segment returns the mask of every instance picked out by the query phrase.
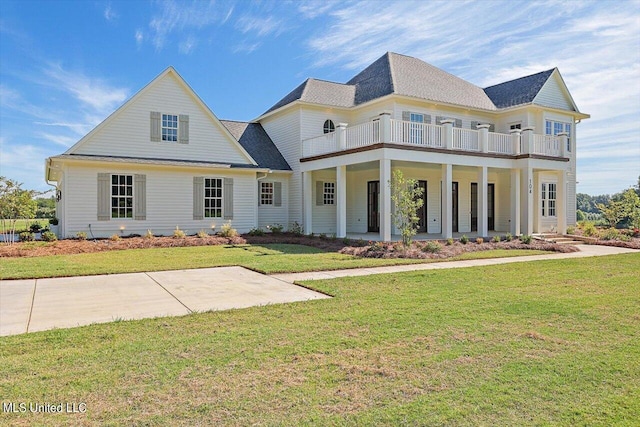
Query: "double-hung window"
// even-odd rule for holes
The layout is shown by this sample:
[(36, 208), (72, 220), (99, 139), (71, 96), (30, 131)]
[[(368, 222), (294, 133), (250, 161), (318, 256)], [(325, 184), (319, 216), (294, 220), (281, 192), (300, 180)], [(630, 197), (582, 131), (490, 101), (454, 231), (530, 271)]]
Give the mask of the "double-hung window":
[(223, 183), (221, 178), (204, 178), (204, 218), (222, 218), (223, 200)]
[(543, 217), (556, 217), (556, 199), (557, 183), (542, 183), (541, 194), (541, 213)]
[(551, 135), (555, 136), (562, 132), (566, 132), (568, 134), (566, 151), (571, 152), (571, 123), (561, 122), (549, 120), (545, 120), (545, 135)]
[(323, 204), (326, 205), (334, 205), (335, 201), (335, 183), (333, 182), (324, 182), (323, 189)]
[(133, 205), (134, 201), (133, 196), (133, 175), (119, 175), (115, 174), (111, 176), (111, 218), (133, 218)]
[(162, 134), (162, 141), (175, 142), (178, 140), (178, 116), (169, 114), (162, 114), (162, 126), (161, 130)]
[(260, 205), (274, 205), (274, 184), (271, 182), (261, 182), (260, 199)]

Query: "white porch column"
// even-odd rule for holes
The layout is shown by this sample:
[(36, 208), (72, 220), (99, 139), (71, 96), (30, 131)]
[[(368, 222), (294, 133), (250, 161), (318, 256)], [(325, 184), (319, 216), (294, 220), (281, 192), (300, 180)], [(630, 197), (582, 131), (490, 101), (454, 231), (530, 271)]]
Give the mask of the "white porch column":
[(380, 159), (379, 164), (380, 194), (379, 198), (380, 208), (380, 238), (384, 241), (391, 241), (391, 194), (389, 182), (391, 179), (391, 159)]
[[(558, 171), (558, 178), (556, 200), (557, 229), (559, 234), (565, 234), (567, 227), (567, 202), (566, 195), (567, 193), (566, 188), (567, 184), (566, 171)], [(564, 142), (566, 145), (566, 140)]]
[(346, 191), (346, 166), (336, 166), (336, 196), (337, 201), (336, 208), (336, 216), (337, 220), (336, 235), (338, 238), (342, 238), (346, 237), (346, 206), (347, 202)]
[(520, 184), (520, 169), (511, 169), (511, 190), (510, 194), (511, 198), (511, 204), (510, 215), (511, 219), (510, 228), (510, 233), (514, 236), (520, 235), (520, 223), (521, 219), (520, 198), (521, 191)]
[(477, 128), (479, 132), (479, 142), (480, 152), (487, 153), (489, 148), (488, 139), (489, 135), (488, 134), (490, 125), (486, 124), (481, 124), (477, 126)]
[(534, 205), (534, 178), (533, 169), (528, 166), (522, 169), (522, 180), (521, 185), (523, 197), (521, 197), (522, 203), (522, 211), (521, 232), (526, 235), (530, 235), (533, 234), (534, 228), (534, 217), (536, 208)]
[(478, 195), (477, 193), (478, 201), (478, 232), (481, 237), (488, 237), (488, 171), (486, 166), (482, 166), (478, 168)]
[(513, 152), (516, 156), (517, 155), (521, 154), (522, 151), (521, 146), (521, 130), (519, 129), (512, 129), (510, 132), (511, 136), (511, 140), (513, 147)]
[(568, 151), (567, 149), (568, 141), (569, 134), (566, 132), (560, 132), (559, 134), (558, 132), (559, 143), (560, 147), (559, 148), (560, 157), (567, 157)]
[(443, 126), (443, 131), (442, 135), (444, 138), (444, 142), (443, 146), (447, 149), (453, 149), (453, 129), (454, 119), (445, 119), (440, 122)]
[(522, 150), (524, 154), (533, 154), (534, 150), (534, 126), (530, 126), (522, 129)]
[(312, 221), (313, 220), (312, 211), (313, 202), (312, 197), (312, 171), (302, 172), (303, 184), (303, 222), (304, 234), (308, 235), (313, 232)]
[(380, 142), (384, 143), (388, 143), (392, 141), (391, 118), (391, 112), (384, 112), (380, 114), (379, 123), (380, 128), (379, 132), (380, 138)]
[(346, 148), (346, 129), (348, 125), (347, 123), (338, 123), (336, 127), (336, 136), (339, 150), (345, 150)]
[(443, 238), (447, 239), (452, 237), (452, 164), (443, 164), (441, 167), (441, 194), (442, 212), (441, 225)]

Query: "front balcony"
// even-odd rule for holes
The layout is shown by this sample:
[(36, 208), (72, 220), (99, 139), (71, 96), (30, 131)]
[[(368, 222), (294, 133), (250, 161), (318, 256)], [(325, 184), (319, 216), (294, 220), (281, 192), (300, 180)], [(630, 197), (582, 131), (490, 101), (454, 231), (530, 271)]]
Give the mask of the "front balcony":
[(489, 125), (479, 125), (477, 130), (453, 127), (453, 120), (443, 120), (441, 125), (437, 125), (395, 120), (387, 114), (382, 114), (379, 119), (349, 127), (345, 124), (339, 124), (336, 131), (302, 141), (302, 158), (306, 159), (366, 149), (372, 149), (388, 144), (401, 147), (417, 147), (439, 151), (479, 153), (516, 158), (530, 155), (564, 159), (568, 158), (567, 147), (567, 133), (554, 136), (534, 134), (532, 128), (514, 130), (509, 134), (488, 132)]

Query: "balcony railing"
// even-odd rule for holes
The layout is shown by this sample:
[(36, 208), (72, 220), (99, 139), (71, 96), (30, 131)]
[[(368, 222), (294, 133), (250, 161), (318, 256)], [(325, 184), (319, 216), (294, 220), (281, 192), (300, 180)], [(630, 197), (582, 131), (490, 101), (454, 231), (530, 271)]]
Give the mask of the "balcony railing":
[(506, 155), (532, 154), (553, 157), (564, 157), (562, 137), (530, 134), (507, 134), (490, 132), (485, 128), (477, 130), (451, 127), (453, 124), (437, 125), (396, 120), (387, 118), (364, 123), (349, 127), (341, 126), (334, 132), (303, 140), (302, 145), (302, 158), (311, 157), (365, 147), (384, 142), (393, 144), (471, 152), (479, 152)]

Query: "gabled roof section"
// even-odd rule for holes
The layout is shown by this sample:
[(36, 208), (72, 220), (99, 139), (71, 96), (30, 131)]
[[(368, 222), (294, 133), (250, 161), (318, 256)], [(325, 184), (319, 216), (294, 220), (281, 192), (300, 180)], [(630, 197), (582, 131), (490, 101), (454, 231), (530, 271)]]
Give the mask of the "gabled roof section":
[(221, 120), (221, 122), (245, 149), (257, 162), (260, 168), (266, 168), (274, 170), (284, 170), (289, 171), (291, 168), (263, 128), (261, 124), (235, 121)]
[(72, 154), (96, 133), (114, 120), (132, 104), (144, 94), (148, 92), (160, 81), (169, 75), (174, 76), (180, 85), (210, 117), (226, 135), (229, 141), (236, 145), (237, 147), (247, 159), (248, 163), (257, 166), (257, 163), (237, 140), (220, 121), (211, 110), (172, 66), (169, 66), (161, 73), (128, 100), (75, 144), (67, 150), (64, 154)]
[(556, 68), (541, 72), (509, 81), (485, 88), (484, 91), (496, 106), (498, 108), (506, 108), (531, 103), (552, 74)]

